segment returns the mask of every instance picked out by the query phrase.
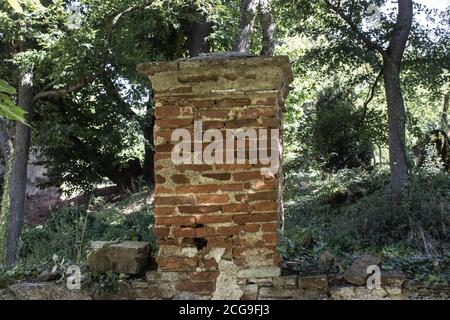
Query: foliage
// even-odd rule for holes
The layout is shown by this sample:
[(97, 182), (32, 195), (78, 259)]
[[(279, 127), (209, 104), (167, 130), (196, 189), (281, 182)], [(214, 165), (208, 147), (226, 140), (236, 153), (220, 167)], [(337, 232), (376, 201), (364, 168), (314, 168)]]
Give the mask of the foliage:
[(383, 253), (388, 248), (397, 247), (408, 248), (410, 256), (420, 256), (424, 259), (443, 259), (449, 250), (450, 176), (434, 165), (423, 168), (416, 169), (411, 176), (411, 181), (406, 191), (402, 209), (394, 213), (391, 204), (389, 178), (387, 168), (380, 167), (370, 173), (360, 169), (342, 170), (335, 174), (299, 174), (291, 173), (287, 175), (287, 195), (286, 212), (285, 255), (290, 259), (309, 259), (309, 263), (317, 262), (318, 252), (328, 249), (347, 259), (357, 253), (366, 252)]
[(25, 123), (25, 116), (26, 112), (21, 108), (16, 105), (12, 99), (11, 96), (15, 94), (16, 92), (15, 88), (11, 86), (4, 80), (0, 79), (0, 116), (1, 116), (9, 120), (17, 121)]
[(341, 169), (358, 167), (371, 165), (373, 156), (373, 145), (386, 143), (385, 130), (385, 118), (382, 113), (372, 110), (361, 110), (355, 106), (355, 100), (350, 89), (344, 89), (335, 84), (319, 93), (315, 104), (306, 104), (303, 109), (303, 116), (298, 126), (296, 140), (302, 142), (298, 151), (297, 161), (310, 166), (316, 161), (321, 168), (334, 172)]
[(149, 227), (153, 222), (152, 209), (147, 205), (143, 205), (135, 211), (128, 212), (124, 215), (123, 209), (132, 202), (137, 200), (129, 196), (112, 207), (105, 204), (101, 199), (97, 199), (93, 202), (91, 210), (73, 207), (65, 207), (53, 213), (45, 224), (31, 227), (24, 231), (20, 247), (20, 257), (22, 264), (35, 265), (50, 263), (54, 255), (69, 261), (76, 262), (78, 257), (85, 261), (89, 248), (89, 242), (100, 240), (108, 241), (131, 240), (137, 240), (154, 242), (154, 236)]

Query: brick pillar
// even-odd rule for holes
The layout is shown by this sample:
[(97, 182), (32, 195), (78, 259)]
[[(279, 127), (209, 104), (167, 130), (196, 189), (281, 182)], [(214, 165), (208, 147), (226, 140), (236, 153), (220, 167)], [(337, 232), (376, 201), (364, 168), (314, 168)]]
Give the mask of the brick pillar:
[[(211, 142), (195, 141), (194, 124), (201, 120), (203, 134), (207, 129), (216, 129), (223, 134), (225, 154), (226, 148), (227, 129), (256, 129), (258, 135), (261, 129), (281, 129), (282, 112), (289, 85), (293, 78), (289, 61), (287, 56), (261, 57), (211, 55), (207, 57), (171, 62), (158, 62), (139, 65), (138, 71), (150, 77), (156, 100), (155, 112), (156, 122), (154, 130), (156, 187), (155, 192), (155, 231), (158, 247), (158, 275), (151, 276), (173, 280), (176, 291), (214, 298), (241, 298), (245, 293), (243, 285), (247, 279), (274, 277), (280, 275), (278, 245), (283, 212), (282, 207), (282, 179), (281, 166), (274, 172), (262, 172), (261, 168), (269, 166), (261, 164), (259, 154), (257, 163), (250, 163), (248, 149), (255, 149), (253, 137), (246, 140), (246, 163), (226, 163), (226, 155), (222, 164), (194, 161), (198, 154), (190, 156), (191, 163), (174, 163), (171, 156), (174, 146), (180, 142), (171, 136), (175, 129), (186, 129), (192, 138), (191, 151), (204, 151)], [(282, 135), (280, 131), (280, 140), (268, 146), (281, 155)], [(256, 148), (261, 149), (261, 138)], [(272, 136), (269, 130), (267, 141)]]

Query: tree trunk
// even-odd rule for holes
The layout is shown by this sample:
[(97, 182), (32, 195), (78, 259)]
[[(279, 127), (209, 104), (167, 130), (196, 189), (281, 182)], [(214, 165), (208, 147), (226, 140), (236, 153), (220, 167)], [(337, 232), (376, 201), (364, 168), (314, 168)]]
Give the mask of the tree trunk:
[(234, 50), (239, 52), (246, 53), (250, 53), (251, 36), (253, 31), (253, 27), (256, 11), (258, 0), (241, 0), (240, 7), (240, 15), (239, 32), (238, 37), (235, 43)]
[(405, 129), (406, 117), (405, 106), (402, 94), (400, 75), (403, 56), (411, 29), (413, 16), (413, 5), (412, 0), (398, 0), (398, 10), (397, 21), (393, 31), (391, 40), (388, 48), (383, 57), (383, 66), (386, 97), (387, 101), (389, 132), (389, 148), (392, 194), (394, 207), (399, 208), (402, 200), (402, 192), (408, 180), (408, 168), (407, 166)]
[(263, 35), (263, 42), (262, 46), (261, 55), (273, 56), (275, 51), (275, 23), (271, 11), (271, 0), (260, 0), (260, 7), (261, 19)]
[(211, 29), (211, 25), (206, 21), (206, 18), (203, 13), (199, 11), (196, 7), (192, 8), (195, 13), (195, 18), (187, 32), (187, 42), (186, 46), (190, 57), (195, 57), (202, 53), (207, 53), (211, 50), (205, 38), (210, 34)]
[(390, 61), (384, 61), (384, 76), (386, 97), (388, 106), (389, 143), (389, 153), (392, 185), (395, 203), (401, 200), (401, 191), (407, 182), (407, 164), (405, 138), (405, 108), (400, 85), (400, 66)]
[[(5, 264), (7, 269), (11, 269), (15, 266), (18, 252), (18, 242), (21, 235), (23, 225), (26, 196), (26, 190), (27, 168), (31, 136), (31, 127), (18, 122), (16, 126), (12, 164), (9, 189), (10, 206), (9, 207), (9, 216), (6, 234), (6, 241)], [(21, 75), (18, 91), (18, 105), (27, 112), (27, 119), (31, 118), (33, 98), (32, 71), (28, 70)]]
[[(155, 121), (154, 114), (152, 110), (154, 105), (150, 102), (147, 106), (146, 118), (145, 120), (147, 125), (144, 126), (144, 131), (143, 133), (145, 141), (144, 153), (143, 174), (143, 178), (146, 183), (154, 187), (155, 182), (154, 177), (154, 141), (153, 143), (154, 137), (153, 132)], [(154, 100), (150, 98), (151, 101)]]
[(450, 92), (447, 92), (444, 96), (444, 100), (442, 117), (443, 129), (447, 134), (448, 135), (450, 135), (450, 129), (448, 121), (448, 116), (450, 96)]

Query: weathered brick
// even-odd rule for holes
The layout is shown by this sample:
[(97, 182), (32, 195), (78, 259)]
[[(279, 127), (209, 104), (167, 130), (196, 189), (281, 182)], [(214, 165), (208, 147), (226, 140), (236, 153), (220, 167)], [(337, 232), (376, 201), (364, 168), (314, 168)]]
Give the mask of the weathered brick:
[(268, 201), (266, 202), (259, 202), (254, 204), (253, 207), (255, 212), (265, 212), (274, 211), (278, 209), (278, 205), (276, 202), (272, 201)]
[(204, 282), (196, 281), (183, 281), (178, 283), (177, 282), (176, 288), (178, 291), (197, 292), (213, 292), (215, 289), (215, 282), (213, 281)]
[(162, 207), (156, 206), (154, 212), (156, 217), (157, 216), (162, 216), (175, 215), (176, 213), (176, 208), (174, 207)]
[(230, 213), (247, 212), (251, 212), (252, 208), (252, 207), (247, 204), (227, 204), (222, 206), (222, 211), (226, 213)]
[(202, 204), (223, 204), (228, 203), (230, 199), (228, 195), (224, 194), (214, 194), (210, 195), (196, 195), (196, 203), (201, 205)]
[(157, 121), (157, 125), (161, 128), (179, 128), (188, 127), (192, 125), (193, 125), (193, 119), (159, 119), (161, 120)]
[(179, 194), (188, 193), (200, 194), (207, 193), (213, 193), (219, 191), (220, 187), (217, 185), (209, 184), (211, 185), (199, 185), (191, 186), (193, 185), (187, 186), (177, 186), (175, 191)]
[(156, 196), (155, 199), (155, 205), (157, 206), (170, 205), (194, 205), (195, 201), (194, 197), (186, 196), (172, 196), (168, 197)]
[(206, 272), (195, 272), (189, 273), (189, 279), (192, 281), (198, 281), (211, 282), (216, 280), (220, 273), (217, 271), (210, 271)]
[(208, 178), (222, 181), (226, 181), (231, 179), (231, 173), (213, 173), (209, 174), (202, 174), (202, 176)]
[(277, 213), (260, 214), (256, 214), (252, 213), (254, 214), (248, 214), (234, 215), (233, 219), (235, 223), (242, 224), (258, 222), (273, 222), (277, 221), (278, 215), (277, 217)]
[(196, 221), (195, 217), (184, 216), (180, 217), (166, 217), (162, 216), (158, 217), (158, 215), (155, 219), (156, 226), (157, 225), (162, 225), (171, 226), (175, 225), (176, 226), (188, 226), (195, 225)]
[(211, 206), (182, 206), (178, 207), (180, 214), (196, 214), (209, 213), (220, 212), (221, 210), (221, 206), (209, 205)]
[(173, 271), (194, 271), (198, 264), (198, 258), (176, 257), (162, 257), (160, 256), (156, 258), (156, 261), (160, 270)]
[(190, 179), (185, 175), (180, 174), (176, 174), (171, 177), (171, 180), (177, 184), (188, 184), (190, 181)]
[(233, 120), (226, 122), (226, 128), (234, 129), (241, 128), (259, 127), (259, 123), (257, 119), (236, 119), (238, 120)]

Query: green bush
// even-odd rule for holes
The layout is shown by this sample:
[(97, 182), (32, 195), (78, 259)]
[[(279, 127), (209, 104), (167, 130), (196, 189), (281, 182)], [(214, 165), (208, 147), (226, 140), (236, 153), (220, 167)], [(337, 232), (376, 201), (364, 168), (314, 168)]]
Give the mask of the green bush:
[[(362, 251), (380, 251), (387, 246), (402, 245), (427, 256), (442, 256), (449, 248), (450, 212), (450, 176), (438, 170), (428, 168), (418, 169), (411, 173), (409, 186), (405, 190), (402, 209), (396, 212), (392, 208), (388, 169), (382, 168), (369, 172), (359, 169), (345, 170), (329, 175), (320, 174), (296, 175), (291, 173), (287, 176), (286, 227), (286, 254), (290, 258), (316, 252), (328, 248), (335, 252), (349, 254)], [(292, 191), (299, 184), (300, 180), (300, 190)]]
[(125, 240), (139, 240), (152, 242), (154, 249), (154, 236), (150, 227), (154, 220), (151, 208), (146, 204), (137, 211), (124, 214), (120, 207), (125, 205), (132, 201), (128, 198), (120, 203), (109, 207), (104, 203), (96, 203), (92, 205), (93, 210), (71, 207), (65, 207), (53, 213), (45, 224), (32, 227), (25, 230), (21, 238), (20, 251), (21, 264), (37, 264), (50, 262), (54, 254), (68, 261), (84, 261), (87, 256), (90, 242), (98, 240), (112, 241)]

